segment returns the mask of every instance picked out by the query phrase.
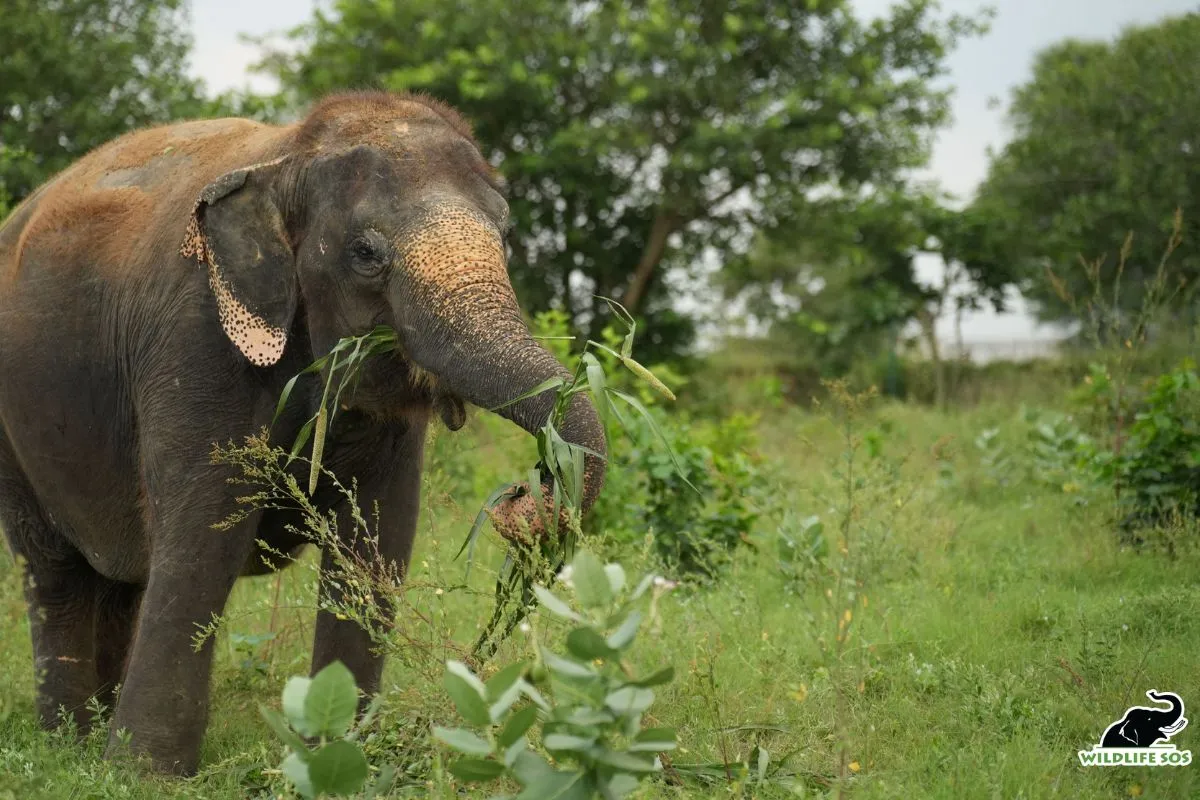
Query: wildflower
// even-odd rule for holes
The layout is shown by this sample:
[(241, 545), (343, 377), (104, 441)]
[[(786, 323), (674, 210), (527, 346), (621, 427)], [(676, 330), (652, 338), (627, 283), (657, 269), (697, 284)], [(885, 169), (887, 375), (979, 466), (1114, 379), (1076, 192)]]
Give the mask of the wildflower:
[(443, 593), (443, 589), (439, 587), (435, 591), (435, 595), (440, 597)]
[(532, 631), (531, 625), (527, 622), (523, 622), (519, 624), (519, 629), (521, 633), (528, 634)]
[(567, 564), (558, 574), (557, 579), (562, 583), (569, 588), (573, 588), (572, 575), (573, 577), (573, 566)]

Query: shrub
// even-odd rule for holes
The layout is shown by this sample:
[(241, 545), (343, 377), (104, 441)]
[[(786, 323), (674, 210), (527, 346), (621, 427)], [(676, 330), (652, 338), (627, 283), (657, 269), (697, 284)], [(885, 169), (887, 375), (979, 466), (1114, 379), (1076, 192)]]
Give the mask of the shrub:
[(1155, 380), (1130, 426), (1128, 438), (1104, 468), (1104, 476), (1112, 481), (1117, 491), (1122, 527), (1127, 530), (1163, 524), (1179, 518), (1189, 519), (1195, 516), (1200, 495), (1200, 422), (1196, 419), (1200, 408), (1200, 380), (1194, 363), (1189, 360)]
[[(642, 727), (642, 718), (656, 698), (653, 688), (671, 681), (675, 671), (670, 667), (636, 678), (624, 658), (647, 616), (653, 616), (657, 599), (671, 584), (651, 573), (629, 591), (624, 570), (618, 563), (602, 564), (596, 556), (581, 548), (558, 580), (575, 595), (575, 608), (543, 585), (534, 588), (542, 608), (572, 625), (560, 653), (539, 645), (533, 636), (533, 660), (506, 665), (485, 682), (459, 661), (448, 661), (444, 684), (467, 728), (434, 728), (434, 737), (461, 755), (449, 764), (449, 773), (466, 783), (491, 783), (509, 777), (523, 788), (516, 798), (621, 798), (633, 791), (644, 777), (662, 770), (657, 754), (676, 748), (673, 729)], [(529, 733), (535, 732), (541, 750), (530, 745)]]

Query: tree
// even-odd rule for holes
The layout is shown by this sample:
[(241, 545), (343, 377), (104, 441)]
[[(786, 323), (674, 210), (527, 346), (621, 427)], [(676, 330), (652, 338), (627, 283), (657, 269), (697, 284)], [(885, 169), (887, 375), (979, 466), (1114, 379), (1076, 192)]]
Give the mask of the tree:
[[(947, 206), (947, 199), (929, 187), (899, 186), (890, 191), (801, 203), (794, 213), (795, 231), (761, 234), (746, 258), (731, 263), (721, 279), (725, 297), (743, 302), (748, 313), (807, 368), (825, 375), (843, 375), (862, 362), (895, 350), (903, 330), (915, 322), (933, 365), (936, 404), (944, 405), (948, 396), (945, 365), (935, 323), (952, 308), (957, 316), (988, 304), (1001, 311), (1013, 276), (986, 256), (987, 220), (971, 210), (959, 211)], [(919, 281), (915, 261), (923, 254), (941, 260), (941, 279), (933, 285)]]
[[(1098, 280), (1110, 284), (1123, 260), (1119, 311), (1138, 309), (1170, 239), (1176, 210), (1183, 212), (1183, 241), (1172, 257), (1172, 268), (1193, 283), (1200, 274), (1200, 109), (1194, 90), (1200, 81), (1200, 14), (1192, 13), (1142, 27), (1128, 28), (1113, 42), (1064, 41), (1038, 54), (1031, 80), (1014, 91), (1007, 111), (1014, 137), (995, 157), (973, 204), (976, 214), (989, 220), (986, 247), (994, 261), (1013, 263), (1021, 278), (1021, 288), (1034, 301), (1043, 319), (1068, 320), (1075, 314), (1046, 279), (1050, 268), (1070, 295), (1082, 299), (1093, 292), (1084, 264), (1102, 261)], [(1119, 251), (1132, 233), (1128, 257), (1121, 259)]]
[(190, 44), (183, 0), (6, 0), (0, 18), (0, 180), (0, 203), (20, 201), (42, 181), (99, 144), (136, 126), (209, 110), (198, 82), (186, 76), (186, 59)]
[(957, 39), (978, 29), (976, 21), (956, 16), (938, 18), (933, 0), (905, 0), (887, 18), (865, 23), (854, 16), (849, 0), (641, 0), (629, 3), (599, 3), (581, 0), (339, 0), (287, 36), (295, 48), (268, 49), (261, 68), (279, 78), (290, 101), (297, 106), (331, 90), (368, 87), (427, 92), (460, 107), (475, 124), (478, 137), (510, 184), (515, 233), (512, 239), (514, 282), (525, 304), (533, 308), (561, 307), (592, 334), (607, 310), (593, 295), (613, 296), (640, 315), (655, 315), (657, 333), (671, 304), (664, 273), (699, 281), (692, 267), (706, 248), (721, 257), (745, 247), (753, 230), (785, 224), (795, 198), (823, 186), (886, 185), (905, 169), (925, 162), (931, 133), (946, 118), (946, 93), (931, 87)]

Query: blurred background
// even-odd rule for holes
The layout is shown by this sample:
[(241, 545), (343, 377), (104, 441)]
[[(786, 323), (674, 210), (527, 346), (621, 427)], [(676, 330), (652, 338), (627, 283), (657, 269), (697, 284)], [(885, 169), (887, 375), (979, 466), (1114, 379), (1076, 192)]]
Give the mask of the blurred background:
[[(326, 92), (353, 87), (423, 91), (461, 107), (512, 188), (511, 270), (523, 305), (532, 315), (550, 311), (575, 333), (598, 338), (609, 318), (597, 295), (619, 298), (641, 320), (641, 356), (696, 381), (694, 395), (721, 405), (755, 400), (727, 395), (751, 385), (804, 404), (827, 377), (852, 376), (878, 385), (885, 393), (922, 403), (967, 403), (1032, 371), (1078, 375), (1087, 352), (1088, 294), (1120, 270), (1124, 288), (1108, 312), (1118, 321), (1140, 307), (1182, 210), (1180, 239), (1169, 264), (1178, 282), (1197, 270), (1192, 214), (1196, 189), (1194, 112), (1200, 23), (1188, 0), (904, 0), (647, 0), (625, 3), (548, 0), (263, 0), (253, 3), (224, 0), (5, 0), (0, 40), (0, 214), (84, 151), (126, 130), (166, 119), (233, 114), (286, 123)], [(1190, 292), (1172, 294), (1170, 322), (1150, 332), (1162, 346), (1191, 347)]]

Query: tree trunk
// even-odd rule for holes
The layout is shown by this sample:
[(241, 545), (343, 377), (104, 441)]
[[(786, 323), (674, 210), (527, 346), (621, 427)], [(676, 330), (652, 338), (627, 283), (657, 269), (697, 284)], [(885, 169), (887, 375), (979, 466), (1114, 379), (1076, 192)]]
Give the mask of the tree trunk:
[(935, 404), (937, 409), (944, 410), (946, 406), (946, 393), (944, 365), (941, 358), (936, 328), (937, 315), (923, 308), (918, 314), (919, 321), (928, 346), (934, 376)]
[(636, 314), (637, 310), (644, 298), (655, 269), (661, 262), (665, 253), (668, 239), (681, 220), (674, 214), (660, 209), (653, 222), (645, 248), (632, 277), (621, 299), (622, 305), (632, 314)]

